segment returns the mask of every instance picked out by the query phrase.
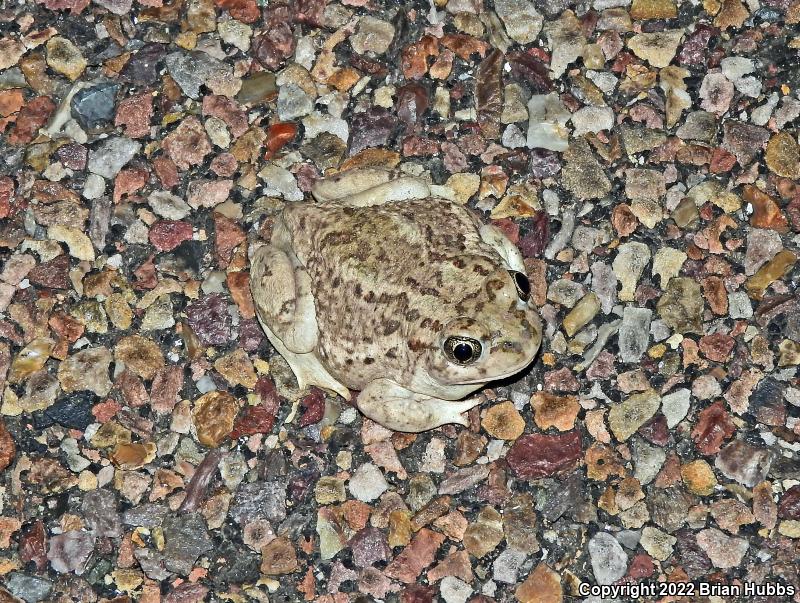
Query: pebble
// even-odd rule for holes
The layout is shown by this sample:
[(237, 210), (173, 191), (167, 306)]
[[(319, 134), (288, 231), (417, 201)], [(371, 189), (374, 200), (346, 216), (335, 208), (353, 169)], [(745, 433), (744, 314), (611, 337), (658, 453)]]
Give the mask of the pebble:
[(720, 451), (715, 460), (715, 467), (726, 477), (751, 488), (764, 480), (769, 471), (772, 461), (772, 455), (768, 450), (756, 448), (741, 440), (735, 440), (728, 444)]
[(351, 477), (348, 484), (348, 490), (355, 498), (363, 502), (370, 502), (380, 497), (389, 487), (381, 471), (374, 465), (370, 463), (365, 463), (356, 470)]
[(79, 78), (88, 65), (80, 50), (72, 41), (67, 38), (59, 36), (54, 36), (47, 41), (46, 46), (46, 59), (49, 67), (73, 81)]
[(515, 440), (524, 433), (525, 422), (521, 415), (512, 402), (507, 401), (490, 407), (486, 412), (482, 420), (482, 428), (493, 437), (504, 440)]
[(638, 308), (631, 306), (626, 306), (623, 311), (623, 316), (618, 335), (619, 355), (622, 362), (629, 363), (638, 363), (648, 347), (652, 311), (645, 308)]
[(534, 411), (534, 420), (540, 429), (545, 430), (551, 427), (555, 427), (560, 431), (568, 431), (572, 429), (580, 409), (580, 404), (575, 396), (560, 396), (543, 392), (537, 392), (532, 396), (530, 401)]
[(633, 51), (636, 56), (649, 62), (653, 67), (662, 68), (667, 67), (675, 56), (678, 47), (684, 34), (682, 29), (666, 30), (657, 32), (636, 34), (628, 40), (628, 47)]
[(239, 403), (230, 393), (222, 391), (212, 391), (201, 396), (194, 401), (192, 413), (192, 418), (199, 442), (204, 445), (213, 448), (220, 446), (233, 429), (235, 419), (239, 409)]
[(232, 320), (225, 297), (221, 294), (213, 293), (189, 304), (186, 310), (188, 323), (195, 335), (199, 338), (200, 342), (206, 345), (226, 345), (232, 335)]
[(507, 548), (497, 556), (492, 565), (493, 571), (492, 577), (495, 581), (510, 584), (516, 584), (520, 570), (527, 558), (527, 553), (510, 548)]
[(170, 220), (181, 220), (187, 217), (192, 211), (191, 207), (181, 198), (166, 191), (154, 191), (147, 198), (148, 204), (156, 214), (165, 219)]
[(97, 85), (79, 90), (71, 99), (71, 114), (84, 129), (93, 129), (104, 123), (111, 121), (114, 116), (115, 97), (119, 89), (119, 85), (111, 82), (105, 82)]
[(4, 585), (13, 596), (28, 603), (39, 603), (37, 602), (48, 600), (53, 589), (53, 584), (50, 580), (36, 576), (32, 576), (18, 571), (13, 571), (9, 573)]
[(87, 168), (92, 173), (107, 179), (113, 179), (125, 165), (129, 163), (142, 147), (141, 143), (126, 137), (120, 136), (105, 139), (99, 146), (89, 152)]
[(555, 572), (546, 564), (543, 562), (538, 564), (525, 580), (517, 588), (515, 592), (516, 598), (522, 603), (544, 603), (550, 601), (563, 601), (563, 590), (559, 573)]
[(568, 308), (573, 308), (579, 300), (583, 298), (585, 294), (585, 287), (580, 284), (568, 279), (560, 279), (550, 284), (547, 293), (547, 299), (554, 302), (562, 305)]
[(385, 573), (389, 578), (393, 578), (407, 584), (414, 583), (421, 572), (433, 562), (435, 554), (445, 539), (444, 535), (432, 531), (423, 527), (413, 538), (412, 542), (398, 554), (386, 568)]
[(563, 328), (567, 335), (571, 337), (592, 321), (601, 308), (600, 300), (594, 292), (589, 292), (578, 301), (570, 312), (565, 317), (562, 323)]
[(491, 506), (485, 506), (478, 514), (475, 522), (468, 525), (463, 538), (464, 545), (467, 551), (473, 556), (477, 558), (481, 558), (489, 554), (499, 545), (503, 538), (503, 527), (501, 515)]
[(672, 555), (674, 547), (677, 541), (675, 537), (668, 534), (656, 528), (649, 526), (645, 526), (642, 530), (641, 538), (639, 542), (646, 552), (654, 558), (660, 561), (664, 561)]
[(570, 118), (570, 114), (559, 98), (557, 94), (552, 93), (544, 95), (533, 95), (527, 105), (529, 119), (526, 144), (528, 148), (541, 148), (559, 152), (567, 150), (569, 146), (568, 135), (566, 124)]
[(204, 52), (196, 51), (188, 53), (175, 52), (166, 56), (164, 62), (170, 75), (178, 85), (185, 95), (193, 99), (200, 98), (200, 86), (207, 86), (213, 93), (228, 96), (234, 96), (241, 88), (241, 79), (234, 76), (230, 66)]
[(700, 89), (701, 107), (707, 111), (718, 115), (722, 115), (728, 110), (734, 94), (734, 86), (722, 73), (716, 72), (710, 72), (705, 75)]
[(300, 201), (305, 197), (298, 187), (296, 179), (289, 171), (272, 164), (268, 164), (259, 171), (259, 176), (265, 183), (265, 189), (264, 193), (267, 195), (274, 195), (283, 197), (286, 201)]
[(635, 290), (644, 269), (650, 261), (651, 254), (649, 248), (645, 244), (637, 242), (629, 242), (620, 245), (617, 255), (612, 265), (613, 270), (622, 287), (618, 295), (620, 301), (634, 301)]
[(608, 420), (609, 426), (615, 437), (621, 442), (628, 439), (646, 422), (653, 417), (659, 408), (661, 399), (654, 390), (650, 389), (644, 392), (632, 395), (620, 403), (613, 405), (608, 414)]
[(73, 572), (77, 575), (82, 575), (86, 569), (86, 565), (94, 549), (95, 543), (95, 536), (88, 532), (73, 530), (49, 537), (47, 556), (53, 570), (60, 574)]
[(793, 179), (800, 179), (800, 148), (795, 137), (788, 132), (778, 132), (771, 137), (767, 145), (765, 157), (765, 161), (769, 170), (778, 175)]
[(582, 452), (581, 438), (578, 432), (573, 431), (562, 434), (554, 435), (532, 434), (522, 436), (516, 440), (506, 457), (510, 467), (515, 474), (522, 479), (534, 480), (564, 472), (572, 468), (581, 456)]
[(163, 548), (164, 565), (167, 570), (186, 576), (190, 573), (198, 557), (212, 550), (214, 543), (208, 532), (205, 520), (197, 514), (188, 513), (175, 517), (165, 517), (163, 524), (164, 550)]
[(598, 584), (612, 584), (621, 578), (626, 573), (628, 562), (628, 557), (621, 545), (611, 534), (604, 532), (598, 532), (589, 540), (588, 551), (595, 579)]
[(465, 603), (473, 592), (473, 588), (468, 584), (456, 577), (452, 576), (445, 576), (440, 583), (440, 594), (445, 603)]
[(575, 137), (579, 137), (589, 133), (596, 133), (604, 131), (610, 131), (614, 125), (614, 115), (613, 110), (609, 107), (598, 107), (588, 106), (580, 109), (571, 115), (571, 120), (574, 129), (572, 135)]
[(195, 116), (189, 116), (182, 120), (179, 126), (164, 138), (162, 146), (166, 154), (180, 170), (188, 170), (191, 166), (200, 164), (203, 160), (212, 150), (207, 134), (200, 121)]
[(675, 331), (682, 334), (702, 332), (702, 316), (704, 308), (704, 303), (700, 285), (694, 279), (686, 277), (675, 277), (670, 280), (663, 294), (657, 304), (657, 310), (660, 317)]
[(685, 418), (690, 407), (691, 392), (685, 388), (681, 388), (662, 397), (661, 406), (662, 412), (666, 418), (668, 428), (672, 429)]
[(77, 259), (91, 262), (95, 260), (95, 252), (91, 240), (80, 230), (59, 224), (54, 224), (48, 228), (47, 234), (50, 239), (62, 242), (66, 244), (69, 250), (69, 254)]
[(11, 363), (7, 376), (8, 382), (12, 384), (22, 383), (30, 376), (43, 368), (55, 346), (55, 342), (51, 339), (47, 338), (36, 338), (24, 347), (17, 355)]
[(111, 389), (112, 385), (108, 373), (112, 358), (111, 352), (106, 347), (98, 347), (84, 349), (73, 354), (67, 358), (58, 367), (58, 379), (62, 389), (66, 392), (74, 392), (84, 390), (89, 390), (100, 396), (106, 396)]
[(705, 460), (699, 459), (686, 464), (681, 467), (681, 475), (684, 483), (689, 491), (700, 496), (708, 496), (713, 494), (717, 481), (712, 469)]
[(747, 541), (741, 538), (731, 537), (726, 535), (721, 531), (715, 528), (710, 528), (699, 531), (696, 538), (698, 546), (706, 553), (715, 567), (724, 569), (739, 566), (749, 547)]
[(375, 55), (381, 55), (387, 51), (395, 35), (395, 27), (390, 23), (367, 15), (359, 18), (357, 31), (349, 39), (351, 46), (355, 52), (362, 55), (368, 53)]
[(543, 17), (537, 10), (534, 4), (526, 0), (499, 0), (495, 5), (495, 11), (502, 22), (509, 37), (516, 42), (522, 44), (529, 44), (535, 41), (541, 31), (543, 23)]
[(137, 335), (130, 335), (119, 340), (114, 348), (114, 357), (116, 362), (124, 364), (127, 368), (140, 377), (147, 380), (153, 379), (157, 370), (164, 366), (165, 362), (160, 348), (153, 340)]

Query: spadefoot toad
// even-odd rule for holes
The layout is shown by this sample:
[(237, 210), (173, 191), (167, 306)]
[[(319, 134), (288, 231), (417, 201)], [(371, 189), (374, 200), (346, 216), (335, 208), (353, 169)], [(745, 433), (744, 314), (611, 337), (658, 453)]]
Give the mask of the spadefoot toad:
[(531, 363), (541, 343), (541, 321), (529, 300), (530, 288), (520, 252), (495, 226), (483, 225), (467, 208), (432, 194), (426, 182), (411, 177), (395, 178), (383, 170), (369, 169), (344, 173), (317, 184), (312, 193), (318, 202), (289, 203), (276, 218), (270, 242), (258, 248), (252, 257), (251, 286), (258, 318), (274, 348), (288, 361), (301, 387), (316, 385), (349, 398), (351, 389), (360, 391), (355, 404), (365, 416), (390, 429), (416, 433), (449, 423), (468, 424), (464, 413), (481, 402), (480, 398), (462, 399), (488, 382), (513, 375)]

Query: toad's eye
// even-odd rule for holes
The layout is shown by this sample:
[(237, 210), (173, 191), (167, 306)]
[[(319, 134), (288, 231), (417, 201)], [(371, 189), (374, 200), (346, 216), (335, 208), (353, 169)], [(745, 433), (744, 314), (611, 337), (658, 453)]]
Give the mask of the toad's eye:
[(466, 337), (454, 336), (445, 340), (443, 348), (446, 356), (453, 362), (460, 365), (467, 365), (472, 363), (480, 357), (482, 349), (481, 343), (474, 339)]
[(520, 271), (509, 271), (514, 281), (519, 298), (524, 301), (528, 301), (530, 297), (530, 283), (526, 275)]

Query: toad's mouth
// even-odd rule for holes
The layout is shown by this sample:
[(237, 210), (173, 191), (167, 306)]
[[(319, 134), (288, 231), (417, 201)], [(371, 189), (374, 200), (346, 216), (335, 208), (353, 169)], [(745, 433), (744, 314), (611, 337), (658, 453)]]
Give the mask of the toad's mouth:
[(510, 369), (502, 373), (494, 374), (487, 374), (478, 378), (470, 380), (459, 381), (458, 385), (470, 385), (479, 384), (502, 380), (506, 379), (522, 371), (532, 363), (536, 355), (535, 353), (530, 358)]

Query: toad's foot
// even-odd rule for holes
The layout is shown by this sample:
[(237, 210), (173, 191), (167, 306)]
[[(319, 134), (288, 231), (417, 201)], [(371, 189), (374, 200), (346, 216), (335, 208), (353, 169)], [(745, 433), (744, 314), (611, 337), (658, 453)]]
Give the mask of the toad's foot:
[(415, 393), (388, 379), (378, 379), (370, 383), (359, 395), (356, 402), (359, 409), (364, 415), (388, 429), (405, 432), (419, 432), (426, 431), (445, 424), (453, 423), (468, 426), (469, 422), (464, 413), (485, 401), (482, 396), (459, 401), (444, 400)]
[(431, 195), (431, 189), (424, 180), (379, 168), (362, 168), (343, 172), (317, 182), (312, 189), (312, 194), (317, 201), (336, 201), (344, 205), (354, 207), (365, 207), (397, 201), (402, 201), (426, 198)]

